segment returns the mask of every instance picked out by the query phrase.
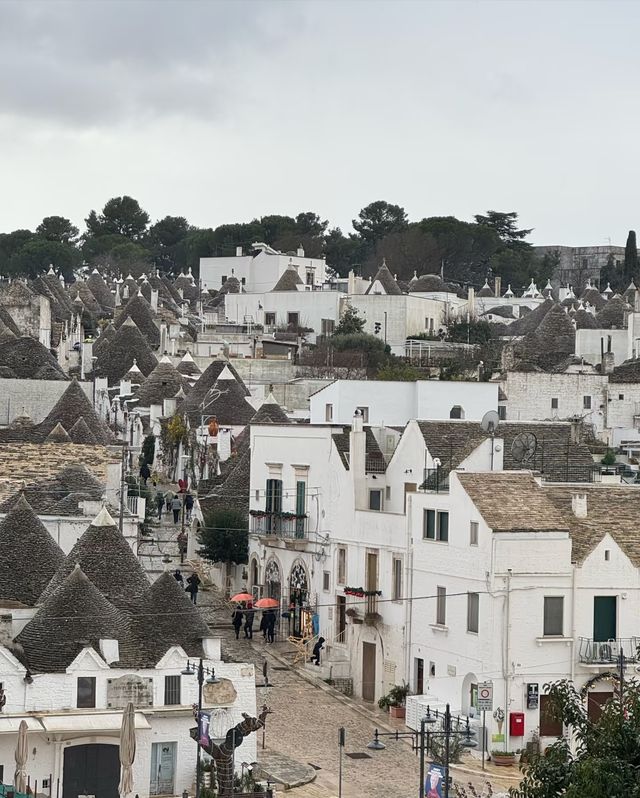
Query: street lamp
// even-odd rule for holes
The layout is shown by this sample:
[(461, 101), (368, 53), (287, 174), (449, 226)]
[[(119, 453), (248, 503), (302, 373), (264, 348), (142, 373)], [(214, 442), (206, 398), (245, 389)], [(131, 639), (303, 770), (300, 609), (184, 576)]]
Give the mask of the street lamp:
[[(447, 704), (444, 714), (439, 714), (437, 710), (432, 714), (429, 707), (425, 716), (420, 719), (420, 731), (402, 732), (379, 732), (377, 727), (374, 731), (374, 739), (366, 746), (371, 751), (383, 751), (386, 747), (379, 737), (390, 737), (396, 740), (404, 738), (411, 738), (413, 748), (419, 750), (420, 758), (420, 775), (419, 798), (425, 798), (425, 753), (430, 750), (432, 738), (439, 737), (444, 738), (444, 764), (445, 773), (443, 798), (449, 798), (449, 766), (450, 744), (452, 736), (463, 736), (462, 746), (466, 748), (475, 748), (478, 743), (474, 738), (475, 733), (470, 727), (468, 717), (464, 729), (460, 728), (460, 718), (452, 718), (449, 704)], [(427, 727), (437, 722), (442, 719), (442, 728), (438, 731), (430, 731)], [(455, 721), (456, 728), (452, 727)]]
[[(195, 798), (200, 798), (201, 775), (200, 736), (200, 730), (202, 706), (203, 686), (205, 682), (212, 685), (219, 684), (220, 680), (215, 675), (215, 668), (204, 667), (202, 658), (200, 658), (197, 667), (195, 662), (187, 661), (185, 668), (181, 671), (182, 675), (190, 676), (196, 674), (198, 686), (198, 699), (197, 732), (196, 736), (197, 748), (196, 773), (196, 787)], [(205, 673), (207, 677), (205, 680)]]

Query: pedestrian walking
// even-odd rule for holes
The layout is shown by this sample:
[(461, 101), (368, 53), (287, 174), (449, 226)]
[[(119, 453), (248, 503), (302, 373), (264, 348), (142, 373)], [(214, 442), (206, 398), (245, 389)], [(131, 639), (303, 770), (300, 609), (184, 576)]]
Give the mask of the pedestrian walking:
[(166, 509), (167, 513), (171, 512), (173, 499), (175, 498), (175, 495), (172, 490), (169, 489), (166, 493), (165, 495), (166, 503)]
[(260, 622), (259, 631), (261, 631), (263, 635), (263, 639), (265, 639), (266, 641), (268, 622), (268, 612), (263, 612)]
[(162, 511), (164, 507), (165, 501), (165, 496), (162, 490), (158, 489), (156, 493), (156, 500), (158, 520), (162, 518)]
[(146, 462), (142, 462), (139, 473), (144, 485), (146, 486), (148, 478), (150, 477), (150, 472), (148, 464)]
[(267, 643), (274, 643), (275, 626), (276, 622), (276, 616), (274, 611), (270, 610), (268, 613), (267, 626)]
[(188, 492), (185, 497), (186, 523), (190, 523), (193, 509), (194, 505), (194, 498), (192, 494)]
[(187, 551), (188, 541), (188, 537), (185, 531), (183, 530), (177, 535), (177, 540), (179, 551), (181, 564), (184, 564), (185, 555)]
[(171, 508), (173, 512), (173, 523), (178, 524), (180, 518), (180, 514), (182, 507), (182, 502), (179, 496), (174, 496), (171, 504)]
[(253, 635), (253, 628), (254, 616), (255, 612), (251, 601), (249, 601), (246, 606), (244, 630), (246, 639), (252, 639)]
[(201, 582), (197, 574), (193, 573), (187, 580), (187, 586), (184, 590), (190, 594), (191, 601), (195, 606), (197, 602), (197, 596)]
[(318, 666), (320, 665), (320, 651), (324, 648), (325, 638), (320, 637), (314, 646), (312, 654), (311, 661), (314, 662), (315, 660), (315, 665)]
[(237, 607), (232, 614), (232, 624), (234, 628), (236, 640), (239, 640), (239, 635), (243, 620), (243, 612)]
[(184, 585), (184, 581), (182, 573), (179, 568), (174, 571), (174, 577), (179, 584), (183, 587)]

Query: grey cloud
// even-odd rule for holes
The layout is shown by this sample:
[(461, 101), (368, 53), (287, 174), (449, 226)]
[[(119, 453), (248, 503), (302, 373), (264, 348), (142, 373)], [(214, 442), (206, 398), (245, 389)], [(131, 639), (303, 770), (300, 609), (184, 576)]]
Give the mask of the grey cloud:
[(147, 118), (189, 114), (193, 118), (211, 118), (234, 105), (236, 79), (263, 58), (287, 36), (292, 25), (305, 24), (302, 16), (279, 4), (264, 2), (152, 2), (148, 0), (99, 2), (11, 2), (0, 3), (0, 114), (55, 122), (76, 127), (129, 122)]

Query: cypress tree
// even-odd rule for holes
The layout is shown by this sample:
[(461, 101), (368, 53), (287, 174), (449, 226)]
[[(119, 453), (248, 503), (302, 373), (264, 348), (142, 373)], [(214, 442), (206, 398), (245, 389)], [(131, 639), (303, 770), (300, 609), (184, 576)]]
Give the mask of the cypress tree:
[(625, 248), (625, 258), (624, 267), (626, 284), (625, 289), (631, 281), (636, 279), (638, 275), (638, 254), (636, 238), (636, 234), (634, 230), (630, 230), (628, 236)]

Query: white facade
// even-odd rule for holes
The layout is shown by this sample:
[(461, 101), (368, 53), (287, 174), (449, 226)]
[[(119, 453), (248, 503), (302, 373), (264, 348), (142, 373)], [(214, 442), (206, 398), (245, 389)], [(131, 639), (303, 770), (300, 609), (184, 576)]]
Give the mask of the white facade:
[[(118, 746), (123, 707), (115, 708), (107, 706), (108, 681), (128, 676), (143, 681), (151, 680), (152, 705), (136, 706), (136, 755), (133, 767), (133, 793), (143, 798), (157, 794), (181, 795), (184, 790), (192, 791), (196, 761), (196, 744), (189, 735), (189, 729), (196, 726), (191, 706), (198, 701), (198, 685), (194, 676), (180, 675), (188, 656), (178, 647), (171, 648), (154, 669), (113, 669), (92, 649), (84, 649), (64, 673), (31, 675), (27, 682), (25, 667), (6, 649), (0, 646), (0, 663), (7, 702), (0, 719), (0, 761), (6, 777), (13, 773), (17, 728), (24, 717), (29, 725), (28, 744), (29, 756), (26, 768), (32, 788), (37, 780), (40, 790), (45, 779), (52, 778), (53, 794), (58, 783), (61, 796), (65, 777), (65, 751), (74, 746), (96, 745)], [(233, 684), (227, 691), (230, 700), (211, 704), (205, 700), (205, 709), (214, 705), (224, 732), (242, 720), (242, 713), (256, 714), (254, 665), (222, 663), (219, 656), (219, 640), (212, 650), (213, 658), (205, 661), (206, 666), (215, 668), (216, 676)], [(95, 709), (77, 709), (78, 678), (95, 678)], [(165, 678), (169, 676), (178, 676), (180, 681), (180, 704), (165, 704)], [(256, 734), (243, 740), (242, 761), (256, 761)], [(164, 746), (165, 781), (160, 785), (152, 761)]]
[(258, 250), (257, 254), (243, 254), (240, 247), (235, 257), (200, 258), (200, 277), (203, 289), (220, 289), (227, 278), (236, 277), (248, 293), (270, 292), (286, 269), (292, 265), (297, 269), (300, 278), (305, 285), (320, 286), (326, 281), (326, 265), (324, 259), (305, 257), (304, 250), (299, 249), (296, 255), (283, 254), (264, 244), (258, 244), (253, 247)]
[(375, 425), (405, 425), (410, 419), (423, 418), (440, 420), (454, 417), (480, 421), (488, 410), (498, 410), (498, 387), (496, 383), (428, 380), (419, 380), (411, 382), (352, 380), (337, 380), (310, 397), (311, 423), (328, 422), (350, 424), (356, 408), (361, 408), (364, 423)]

